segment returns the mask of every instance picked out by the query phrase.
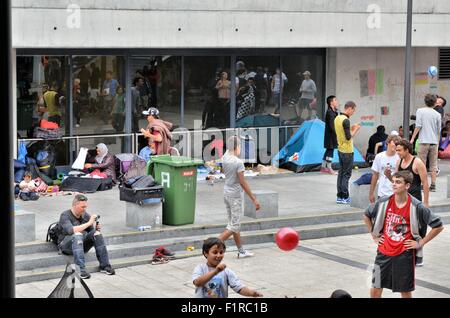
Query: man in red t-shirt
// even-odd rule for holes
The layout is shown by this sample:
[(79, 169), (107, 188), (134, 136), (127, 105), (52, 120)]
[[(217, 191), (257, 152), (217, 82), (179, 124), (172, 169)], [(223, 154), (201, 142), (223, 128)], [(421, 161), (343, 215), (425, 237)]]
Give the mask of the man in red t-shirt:
[[(395, 292), (400, 292), (403, 298), (410, 298), (415, 288), (415, 253), (422, 253), (422, 247), (440, 233), (443, 229), (442, 221), (418, 200), (410, 195), (408, 191), (412, 183), (413, 177), (410, 171), (401, 171), (393, 174), (393, 195), (380, 198), (373, 207), (369, 207), (364, 216), (364, 221), (372, 235), (373, 239), (378, 246), (374, 267), (370, 294), (372, 298), (380, 298), (385, 287)], [(428, 226), (433, 228), (425, 237), (420, 237), (421, 229)]]

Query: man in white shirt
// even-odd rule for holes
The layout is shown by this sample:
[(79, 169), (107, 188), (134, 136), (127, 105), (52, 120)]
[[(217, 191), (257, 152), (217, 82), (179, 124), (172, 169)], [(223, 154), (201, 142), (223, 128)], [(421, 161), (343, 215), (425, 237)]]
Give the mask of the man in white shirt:
[(369, 201), (374, 204), (376, 200), (374, 193), (375, 188), (378, 182), (377, 197), (389, 196), (393, 194), (393, 188), (392, 183), (388, 177), (387, 177), (385, 173), (386, 171), (390, 177), (390, 174), (395, 172), (396, 165), (399, 158), (398, 154), (396, 152), (396, 144), (400, 139), (399, 135), (394, 135), (390, 134), (386, 140), (387, 150), (377, 154), (372, 165), (372, 176), (369, 194)]
[(424, 164), (428, 164), (431, 175), (431, 184), (429, 189), (432, 193), (436, 191), (437, 164), (438, 154), (438, 146), (440, 142), (441, 122), (441, 115), (433, 109), (436, 103), (436, 95), (428, 94), (425, 97), (424, 101), (427, 107), (424, 107), (417, 110), (416, 115), (415, 129), (410, 141), (413, 145), (417, 135), (419, 135), (418, 142), (419, 143), (418, 156)]

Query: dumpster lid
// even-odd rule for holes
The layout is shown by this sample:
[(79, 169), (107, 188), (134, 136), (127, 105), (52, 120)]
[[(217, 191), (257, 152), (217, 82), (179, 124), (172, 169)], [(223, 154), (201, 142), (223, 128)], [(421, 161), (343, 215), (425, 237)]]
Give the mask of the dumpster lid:
[(151, 161), (158, 163), (162, 163), (171, 166), (177, 167), (194, 166), (201, 165), (204, 163), (203, 160), (197, 159), (193, 159), (188, 157), (182, 156), (176, 156), (162, 155), (160, 156), (153, 156), (151, 157)]

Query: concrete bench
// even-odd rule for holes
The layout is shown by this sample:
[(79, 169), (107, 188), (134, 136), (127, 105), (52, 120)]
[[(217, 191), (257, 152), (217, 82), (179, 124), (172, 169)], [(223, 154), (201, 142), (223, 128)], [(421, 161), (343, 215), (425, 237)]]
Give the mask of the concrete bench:
[(448, 175), (447, 178), (447, 198), (450, 198), (450, 175)]
[[(351, 200), (350, 205), (352, 207), (364, 209), (366, 209), (370, 203), (369, 200), (369, 196), (370, 184), (358, 185), (351, 182), (350, 185), (350, 196)], [(377, 187), (376, 186), (374, 193), (376, 199), (377, 196)]]
[(36, 240), (35, 223), (35, 213), (19, 209), (15, 211), (15, 243), (31, 242)]
[(162, 221), (162, 197), (157, 199), (146, 199), (150, 201), (144, 203), (143, 205), (135, 204), (137, 203), (126, 202), (126, 226), (132, 228), (136, 229), (141, 226), (149, 226), (153, 229), (161, 227)]
[(265, 218), (278, 217), (278, 193), (274, 191), (266, 190), (256, 190), (252, 191), (255, 196), (260, 204), (261, 208), (257, 213), (252, 201), (247, 195), (244, 195), (244, 215), (248, 217), (255, 218)]

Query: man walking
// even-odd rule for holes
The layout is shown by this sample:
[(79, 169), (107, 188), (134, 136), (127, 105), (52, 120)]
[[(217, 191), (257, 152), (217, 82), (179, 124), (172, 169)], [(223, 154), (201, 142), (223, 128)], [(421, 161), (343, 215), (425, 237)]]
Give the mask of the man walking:
[(400, 137), (396, 135), (390, 135), (386, 140), (387, 150), (380, 153), (376, 155), (371, 168), (372, 172), (372, 176), (370, 188), (369, 193), (369, 201), (374, 204), (375, 200), (374, 191), (378, 182), (377, 198), (385, 196), (392, 195), (393, 193), (392, 183), (390, 179), (391, 173), (392, 171), (396, 171), (395, 168), (399, 159), (399, 157), (396, 152), (396, 143), (400, 141)]
[(228, 224), (225, 231), (219, 236), (219, 239), (225, 242), (232, 234), (238, 249), (238, 258), (250, 257), (254, 255), (253, 253), (243, 248), (240, 234), (242, 211), (242, 194), (243, 190), (251, 199), (257, 211), (260, 209), (260, 205), (256, 198), (251, 191), (249, 186), (244, 176), (245, 167), (243, 163), (239, 158), (240, 152), (240, 139), (236, 136), (231, 136), (227, 141), (227, 152), (224, 154), (222, 163), (225, 176), (224, 195), (224, 200), (228, 214)]
[(437, 165), (438, 153), (438, 146), (440, 141), (441, 121), (441, 115), (433, 109), (436, 104), (436, 96), (431, 94), (427, 94), (424, 100), (427, 107), (424, 107), (417, 110), (416, 115), (416, 123), (414, 131), (410, 141), (412, 145), (418, 133), (419, 137), (418, 140), (419, 144), (418, 155), (422, 162), (426, 164), (428, 159), (428, 164), (431, 175), (431, 180), (430, 191), (435, 192), (436, 190)]
[(333, 155), (334, 151), (337, 147), (337, 140), (334, 122), (338, 115), (337, 111), (338, 103), (336, 96), (330, 94), (326, 100), (328, 107), (325, 118), (325, 126), (324, 143), (324, 147), (326, 150), (323, 157), (322, 166), (319, 172), (331, 174), (335, 175), (336, 173), (332, 168)]
[(317, 90), (315, 82), (310, 78), (311, 74), (308, 70), (301, 74), (305, 77), (299, 89), (300, 97), (299, 102), (296, 106), (296, 113), (298, 118), (300, 118), (302, 113), (305, 108), (308, 110), (308, 114), (306, 120), (311, 119), (312, 114), (312, 110), (310, 105), (313, 101), (316, 95)]
[(350, 122), (349, 118), (356, 112), (356, 104), (352, 101), (348, 101), (344, 107), (344, 111), (334, 119), (335, 127), (338, 145), (338, 151), (340, 167), (338, 174), (337, 185), (337, 198), (336, 203), (341, 204), (349, 204), (350, 200), (348, 188), (348, 184), (352, 173), (354, 152), (353, 147), (353, 138), (361, 127), (358, 123), (350, 127)]
[[(370, 296), (374, 298), (381, 298), (384, 287), (390, 289), (394, 292), (400, 292), (403, 298), (411, 298), (415, 287), (415, 271), (414, 260), (415, 254), (421, 254), (423, 246), (437, 236), (443, 229), (442, 221), (418, 200), (408, 194), (413, 178), (412, 174), (407, 171), (400, 171), (393, 174), (393, 189), (394, 195), (383, 197), (367, 209), (364, 216), (364, 221), (377, 247), (377, 255), (375, 259)], [(433, 229), (423, 238), (420, 234), (421, 229), (428, 226)]]

